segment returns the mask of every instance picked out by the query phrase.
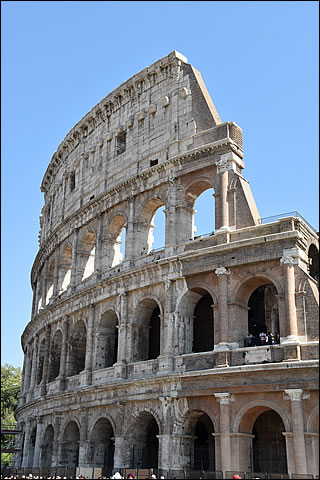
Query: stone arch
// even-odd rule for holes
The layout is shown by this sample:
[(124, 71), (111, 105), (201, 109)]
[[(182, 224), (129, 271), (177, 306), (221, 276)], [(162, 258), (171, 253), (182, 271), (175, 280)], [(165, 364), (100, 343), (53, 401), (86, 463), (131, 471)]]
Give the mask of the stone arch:
[(110, 424), (115, 435), (119, 432), (117, 428), (118, 426), (113, 417), (110, 413), (104, 413), (102, 417), (101, 412), (96, 411), (98, 412), (91, 411), (89, 416), (90, 420), (90, 423), (88, 427), (88, 438), (91, 439), (95, 424), (102, 418), (106, 419)]
[(178, 318), (179, 316), (177, 337), (178, 343), (178, 354), (207, 351), (213, 350), (214, 346), (214, 314), (212, 306), (216, 302), (216, 297), (209, 285), (200, 282), (192, 284), (189, 288), (180, 298), (177, 306)]
[(79, 452), (80, 430), (79, 423), (73, 419), (68, 420), (65, 424), (61, 438), (62, 449), (61, 450), (61, 456), (59, 464), (63, 466), (73, 467), (77, 467), (79, 462)]
[(152, 295), (140, 300), (136, 306), (135, 313), (136, 332), (135, 332), (133, 344), (134, 345), (133, 356), (133, 360), (146, 360), (157, 357), (160, 353), (161, 338), (162, 327), (163, 309), (161, 303), (157, 297)]
[(49, 468), (51, 467), (52, 459), (53, 445), (54, 435), (54, 428), (52, 424), (47, 425), (47, 426), (43, 436), (42, 445), (41, 443), (40, 462), (40, 466), (44, 468)]
[(104, 470), (111, 471), (113, 467), (114, 447), (113, 441), (114, 437), (114, 429), (112, 425), (109, 420), (105, 417), (99, 417), (95, 422), (91, 429), (90, 436), (90, 445), (88, 453), (88, 463), (95, 467), (99, 467)]
[(309, 416), (307, 420), (307, 424), (306, 431), (309, 433), (319, 433), (319, 406), (317, 405), (313, 410)]
[(195, 217), (196, 212), (195, 205), (201, 195), (206, 191), (213, 188), (213, 194), (215, 193), (216, 187), (215, 183), (212, 178), (205, 176), (198, 176), (192, 179), (184, 188), (184, 198), (187, 209), (184, 214), (184, 219), (183, 223), (186, 230), (185, 234), (188, 239), (192, 239), (196, 238), (197, 234), (214, 232), (215, 226), (215, 206), (213, 206), (212, 215), (212, 221), (208, 228), (208, 232), (196, 232)]
[(214, 435), (217, 431), (217, 421), (209, 408), (199, 402), (191, 402), (189, 409), (185, 416), (184, 433), (186, 439), (185, 446), (185, 453), (188, 458), (189, 456), (191, 470), (209, 470), (213, 471), (216, 470), (215, 440)]
[(265, 400), (253, 400), (242, 407), (238, 412), (231, 426), (231, 433), (249, 433), (248, 429), (252, 428), (254, 422), (254, 418), (257, 418), (257, 416), (267, 410), (272, 410), (276, 411), (281, 418), (283, 422), (286, 432), (291, 432), (290, 422), (288, 417), (286, 413), (277, 403)]
[(121, 263), (123, 259), (122, 254), (120, 250), (122, 241), (121, 240), (123, 229), (127, 229), (128, 222), (126, 213), (117, 210), (110, 215), (107, 219), (108, 224), (106, 230), (102, 245), (102, 261), (103, 271), (107, 268), (111, 268)]
[(308, 250), (308, 272), (311, 277), (319, 284), (319, 251), (317, 247), (314, 243), (311, 243)]
[(78, 241), (77, 258), (77, 269), (78, 283), (84, 280), (93, 274), (95, 270), (95, 259), (96, 239), (96, 235), (95, 230), (91, 227), (84, 230), (81, 235)]
[(72, 254), (72, 246), (70, 242), (67, 242), (63, 248), (62, 254), (60, 257), (60, 261), (59, 274), (58, 285), (57, 290), (59, 295), (66, 291), (70, 283), (71, 279)]
[(146, 407), (143, 409), (137, 409), (133, 412), (134, 420), (131, 422), (132, 428), (129, 427), (126, 432), (127, 443), (130, 453), (130, 464), (135, 468), (158, 468), (159, 448), (158, 436), (162, 434), (161, 422), (157, 413), (151, 408)]
[(60, 363), (62, 344), (62, 333), (60, 329), (57, 329), (52, 339), (51, 343), (49, 359), (49, 363), (48, 384), (54, 380), (58, 377), (60, 369)]
[[(280, 298), (283, 294), (282, 287), (277, 279), (270, 275), (260, 272), (255, 274), (251, 274), (240, 280), (234, 289), (232, 296), (233, 314), (231, 324), (232, 331), (236, 332), (237, 336), (236, 340), (240, 342), (244, 340), (248, 346), (261, 345), (267, 344), (271, 342), (280, 343), (280, 333), (285, 331), (285, 318), (282, 306), (280, 302)], [(260, 335), (262, 333), (266, 334), (269, 332), (273, 334), (273, 340), (270, 335), (265, 341)], [(252, 337), (248, 338), (248, 331)]]
[(51, 298), (53, 294), (54, 286), (54, 275), (55, 265), (55, 261), (53, 258), (49, 264), (49, 267), (47, 273), (46, 292), (46, 305), (49, 303)]
[(45, 359), (47, 348), (45, 338), (43, 338), (39, 344), (38, 353), (37, 367), (36, 376), (37, 374), (36, 381), (36, 385), (38, 386), (42, 380), (43, 374), (44, 361)]
[(118, 334), (118, 330), (119, 322), (117, 314), (111, 308), (102, 314), (98, 325), (96, 331), (96, 345), (95, 370), (109, 367), (117, 362)]
[(78, 375), (85, 367), (86, 345), (86, 326), (84, 320), (80, 318), (73, 326), (70, 333), (68, 345), (69, 345), (68, 354), (68, 376)]
[(143, 204), (137, 213), (137, 219), (136, 226), (137, 228), (135, 241), (137, 246), (137, 252), (142, 255), (149, 253), (152, 249), (153, 241), (154, 243), (153, 231), (155, 227), (154, 222), (154, 218), (157, 211), (160, 207), (165, 206), (165, 199), (161, 199), (161, 194), (157, 194), (157, 195), (149, 198), (144, 201)]
[(250, 274), (240, 280), (237, 284), (233, 290), (232, 297), (232, 301), (238, 301), (247, 304), (249, 298), (253, 291), (257, 288), (267, 283), (273, 284), (275, 286), (278, 295), (284, 295), (283, 289), (277, 278), (266, 273), (260, 272)]
[(232, 432), (242, 434), (238, 439), (238, 448), (241, 448), (242, 453), (241, 462), (245, 465), (251, 464), (252, 471), (261, 472), (268, 471), (272, 473), (287, 473), (287, 461), (286, 442), (283, 433), (290, 431), (290, 424), (287, 416), (284, 410), (274, 402), (263, 400), (257, 400), (250, 402), (242, 407), (236, 416), (231, 429)]

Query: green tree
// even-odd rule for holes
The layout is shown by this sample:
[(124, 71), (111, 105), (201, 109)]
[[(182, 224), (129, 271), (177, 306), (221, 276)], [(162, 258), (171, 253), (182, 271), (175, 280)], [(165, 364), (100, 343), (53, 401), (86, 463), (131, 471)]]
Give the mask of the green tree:
[[(1, 365), (1, 426), (4, 428), (16, 423), (14, 415), (14, 411), (18, 404), (20, 394), (21, 380), (21, 370), (19, 367), (15, 367), (9, 364)], [(13, 453), (4, 453), (2, 449), (12, 448), (14, 440), (14, 436), (10, 435), (1, 434), (1, 465), (12, 464), (13, 458)]]
[(22, 373), (20, 367), (15, 367), (9, 364), (1, 365), (1, 420), (2, 424), (15, 423), (14, 412), (18, 404), (20, 394), (21, 382), (21, 377)]

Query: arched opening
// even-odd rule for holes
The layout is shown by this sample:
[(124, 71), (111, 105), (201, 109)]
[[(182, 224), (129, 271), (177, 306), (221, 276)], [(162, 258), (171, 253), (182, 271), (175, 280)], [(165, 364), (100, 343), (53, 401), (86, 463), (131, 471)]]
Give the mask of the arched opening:
[[(137, 250), (141, 255), (150, 253), (155, 248), (160, 248), (164, 246), (165, 240), (165, 227), (164, 208), (163, 210), (164, 204), (160, 198), (154, 198), (148, 201), (147, 201), (139, 215), (139, 220), (137, 223), (137, 234), (136, 238), (137, 246)], [(154, 235), (154, 230), (156, 227), (156, 241)]]
[(136, 316), (137, 327), (136, 334), (134, 337), (134, 345), (133, 360), (145, 360), (157, 358), (160, 353), (160, 310), (159, 306), (155, 300), (149, 298), (142, 301), (137, 307)]
[(101, 317), (96, 336), (96, 358), (95, 369), (101, 369), (105, 368), (110, 367), (117, 362), (118, 336), (118, 319), (116, 314), (112, 311), (106, 311)]
[(184, 231), (180, 236), (182, 239), (191, 240), (195, 239), (199, 236), (206, 234), (213, 234), (215, 229), (215, 205), (213, 193), (214, 193), (213, 186), (207, 179), (203, 178), (204, 179), (197, 179), (187, 188), (185, 196), (185, 204), (186, 208), (181, 213), (182, 217), (181, 218)]
[(140, 413), (136, 427), (131, 439), (131, 466), (134, 468), (158, 468), (158, 460), (159, 440), (158, 442), (159, 429), (158, 425), (154, 417), (150, 413)]
[(315, 245), (311, 244), (309, 248), (308, 255), (308, 268), (310, 276), (316, 280), (319, 286), (319, 252)]
[(150, 320), (149, 341), (149, 353), (148, 358), (151, 359), (157, 358), (160, 354), (160, 310), (158, 306), (153, 310)]
[(78, 466), (79, 458), (79, 444), (80, 438), (79, 429), (77, 425), (74, 421), (70, 421), (64, 431), (62, 440), (61, 459), (60, 464), (61, 466), (76, 467)]
[(81, 247), (78, 252), (79, 258), (79, 262), (81, 265), (82, 274), (81, 281), (83, 281), (94, 273), (95, 253), (95, 236), (94, 232), (90, 231), (84, 235), (82, 240)]
[(67, 245), (64, 249), (61, 258), (60, 262), (59, 275), (58, 290), (58, 294), (60, 294), (67, 290), (71, 280), (71, 275), (72, 253), (72, 249), (71, 245)]
[(193, 345), (192, 352), (199, 352), (212, 351), (214, 347), (214, 332), (213, 311), (212, 307), (213, 301), (212, 296), (207, 292), (197, 303), (194, 312), (193, 335)]
[(203, 235), (210, 235), (214, 234), (215, 228), (215, 211), (214, 192), (213, 188), (209, 188), (203, 191), (197, 198), (194, 205), (193, 230), (194, 233), (193, 236), (194, 239)]
[(248, 303), (249, 310), (248, 313), (248, 332), (252, 337), (248, 338), (248, 343), (252, 344), (247, 346), (271, 344), (280, 342), (279, 320), (279, 316), (277, 295), (277, 291), (274, 286), (269, 284), (270, 285), (262, 285), (255, 289), (250, 296)]
[(47, 290), (46, 301), (46, 305), (48, 304), (53, 294), (54, 280), (54, 276), (55, 262), (56, 261), (52, 260), (47, 274)]
[(121, 263), (125, 257), (126, 226), (126, 220), (124, 216), (120, 214), (115, 214), (111, 219), (108, 226), (106, 234), (103, 241), (102, 248), (102, 253), (101, 257), (102, 263), (102, 269), (104, 270), (107, 268), (112, 268)]
[(253, 466), (253, 471), (256, 472), (283, 473), (287, 473), (286, 446), (285, 439), (282, 433), (286, 430), (282, 420), (278, 413), (273, 410), (267, 410), (258, 416), (253, 426), (252, 433), (254, 436), (252, 448)]
[(54, 430), (52, 425), (48, 425), (45, 431), (42, 444), (41, 447), (41, 454), (40, 463), (41, 467), (46, 468), (52, 467), (51, 466), (52, 458), (53, 444), (54, 434)]
[(81, 319), (75, 325), (70, 336), (69, 343), (69, 363), (68, 376), (78, 375), (85, 367), (86, 345), (86, 328), (84, 323)]
[(39, 346), (38, 357), (37, 378), (36, 384), (39, 385), (42, 379), (43, 375), (43, 371), (44, 361), (47, 349), (46, 348), (45, 339), (43, 339), (40, 344)]
[(214, 431), (213, 425), (211, 420), (207, 414), (202, 414), (197, 420), (194, 431), (194, 437), (193, 460), (192, 464), (194, 470), (198, 470), (201, 471), (205, 470), (215, 471), (215, 443), (213, 435)]
[(62, 334), (60, 330), (58, 330), (55, 334), (52, 340), (51, 344), (49, 361), (49, 365), (48, 382), (52, 382), (54, 380), (58, 377), (60, 369), (60, 363), (62, 344)]
[(108, 475), (112, 472), (114, 457), (114, 445), (113, 440), (114, 434), (112, 426), (110, 422), (106, 418), (101, 418), (95, 423), (91, 439), (91, 443), (90, 462), (93, 467), (102, 468), (103, 470), (103, 475)]
[(157, 209), (154, 214), (152, 219), (149, 231), (148, 242), (148, 253), (153, 250), (164, 248), (165, 244), (165, 225), (166, 221), (165, 210), (165, 205)]

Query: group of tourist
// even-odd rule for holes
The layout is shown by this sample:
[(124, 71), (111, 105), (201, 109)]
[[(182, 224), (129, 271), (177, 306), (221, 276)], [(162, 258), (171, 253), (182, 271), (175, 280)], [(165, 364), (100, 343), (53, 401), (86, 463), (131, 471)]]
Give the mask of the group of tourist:
[(279, 344), (280, 342), (280, 337), (279, 333), (275, 334), (271, 332), (267, 332), (267, 333), (263, 331), (264, 332), (261, 332), (257, 335), (253, 335), (253, 334), (249, 332), (246, 338), (246, 345), (244, 346), (250, 347), (257, 346), (272, 345)]

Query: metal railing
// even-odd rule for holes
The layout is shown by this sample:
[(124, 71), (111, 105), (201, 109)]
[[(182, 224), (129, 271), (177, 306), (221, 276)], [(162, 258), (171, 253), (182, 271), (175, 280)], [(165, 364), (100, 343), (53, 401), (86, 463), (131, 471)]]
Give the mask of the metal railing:
[(258, 223), (261, 225), (262, 224), (271, 223), (276, 221), (280, 219), (280, 218), (293, 217), (301, 219), (311, 230), (317, 234), (318, 234), (314, 227), (312, 227), (310, 223), (297, 211), (290, 211), (292, 212), (283, 213), (272, 216), (265, 217), (261, 218), (258, 219)]

